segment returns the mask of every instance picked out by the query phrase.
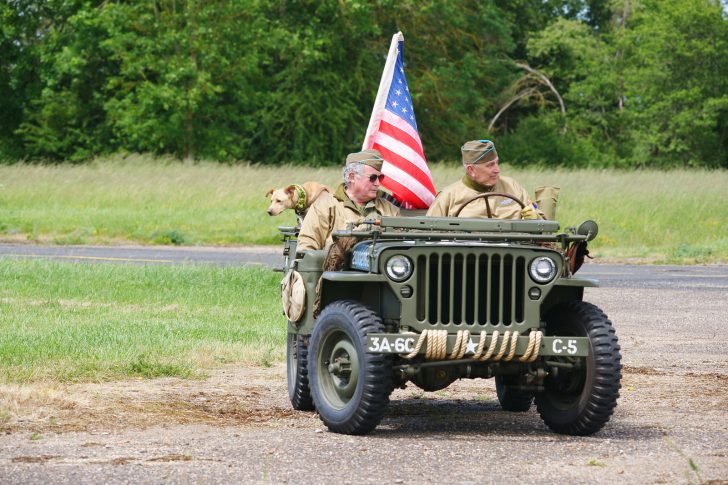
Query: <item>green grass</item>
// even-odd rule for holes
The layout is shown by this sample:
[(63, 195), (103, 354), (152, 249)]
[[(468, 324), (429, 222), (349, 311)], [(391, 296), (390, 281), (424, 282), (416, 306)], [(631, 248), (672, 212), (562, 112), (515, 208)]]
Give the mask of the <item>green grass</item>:
[(291, 211), (277, 218), (270, 218), (265, 211), (269, 202), (265, 195), (268, 189), (290, 183), (329, 177), (330, 172), (303, 168), (275, 170), (242, 165), (234, 166), (206, 163), (192, 165), (167, 161), (155, 161), (143, 158), (115, 159), (112, 163), (101, 162), (78, 166), (42, 165), (0, 165), (0, 237), (61, 244), (110, 244), (122, 242), (135, 242), (145, 244), (190, 244), (194, 245), (273, 244), (278, 242), (277, 226), (296, 223)]
[(208, 369), (225, 362), (260, 365), (284, 359), (286, 322), (281, 311), (278, 287), (281, 274), (260, 268), (222, 268), (202, 265), (164, 266), (91, 265), (50, 261), (0, 259), (0, 382), (58, 381), (63, 382), (108, 380), (131, 376), (148, 377), (166, 376), (198, 377)]
[[(295, 219), (291, 210), (274, 219), (264, 213), (269, 201), (264, 195), (269, 188), (315, 180), (334, 186), (339, 183), (341, 168), (267, 167), (205, 163), (188, 164), (136, 156), (73, 166), (25, 165), (0, 165), (0, 238), (7, 240), (24, 240), (62, 244), (113, 244), (118, 243), (212, 245), (278, 244), (277, 225), (293, 225)], [(597, 220), (601, 233), (590, 246), (594, 256), (606, 258), (678, 263), (728, 262), (728, 172), (691, 169), (667, 171), (628, 171), (519, 169), (505, 165), (502, 172), (515, 178), (531, 192), (537, 185), (556, 185), (562, 187), (557, 216), (563, 227), (576, 225), (586, 218)], [(462, 168), (458, 163), (431, 165), (437, 189), (462, 177)]]
[(557, 185), (562, 187), (556, 216), (563, 226), (574, 225), (587, 218), (597, 221), (600, 229), (598, 237), (590, 245), (593, 254), (600, 257), (613, 258), (635, 258), (661, 263), (695, 263), (728, 262), (728, 171), (707, 171), (692, 169), (668, 171), (632, 171), (628, 172), (583, 170), (573, 171), (524, 172), (516, 176), (529, 190), (538, 185)]

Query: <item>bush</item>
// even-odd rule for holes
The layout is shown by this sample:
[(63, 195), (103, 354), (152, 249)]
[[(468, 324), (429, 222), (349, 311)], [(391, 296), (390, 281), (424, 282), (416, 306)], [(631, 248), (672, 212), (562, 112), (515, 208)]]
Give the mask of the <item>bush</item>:
[(542, 115), (538, 116), (533, 115), (522, 120), (514, 131), (501, 137), (498, 150), (502, 160), (512, 164), (575, 167), (597, 167), (615, 165), (609, 161), (615, 159), (608, 154), (599, 152), (588, 139), (579, 139), (567, 128), (566, 133), (562, 133), (563, 122), (560, 115)]

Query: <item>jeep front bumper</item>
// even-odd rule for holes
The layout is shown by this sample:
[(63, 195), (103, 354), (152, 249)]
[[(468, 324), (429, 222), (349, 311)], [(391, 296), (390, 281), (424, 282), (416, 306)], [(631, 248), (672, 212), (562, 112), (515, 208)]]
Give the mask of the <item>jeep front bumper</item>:
[[(576, 337), (542, 336), (538, 348), (538, 357), (584, 357), (589, 355), (589, 337)], [(419, 335), (412, 333), (367, 334), (367, 352), (383, 354), (409, 354), (413, 352), (419, 339)], [(461, 358), (466, 359), (471, 358), (475, 355), (480, 343), (480, 334), (471, 334), (466, 343), (467, 347)], [(530, 339), (529, 335), (519, 335), (512, 358), (515, 362), (526, 353)], [(453, 355), (456, 346), (457, 334), (447, 334), (446, 349), (447, 356)], [(500, 334), (495, 345), (495, 349), (500, 349), (503, 345), (504, 334)], [(425, 355), (430, 342), (426, 342), (416, 353)], [(484, 348), (488, 348), (492, 340), (492, 334), (486, 336)], [(504, 355), (510, 354), (510, 340), (509, 338)], [(499, 360), (505, 360), (502, 355)]]

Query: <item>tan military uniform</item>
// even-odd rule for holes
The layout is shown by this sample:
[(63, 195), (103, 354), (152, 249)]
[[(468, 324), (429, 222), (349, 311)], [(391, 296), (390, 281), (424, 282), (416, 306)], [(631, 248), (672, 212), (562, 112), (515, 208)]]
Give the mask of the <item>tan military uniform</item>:
[[(524, 188), (514, 180), (508, 177), (500, 176), (497, 183), (493, 186), (479, 186), (471, 181), (466, 175), (463, 179), (448, 186), (440, 192), (427, 212), (427, 216), (452, 216), (467, 201), (481, 193), (488, 192), (506, 193), (514, 196), (526, 204), (532, 204), (530, 197)], [(521, 206), (510, 198), (494, 196), (487, 199), (489, 205), (494, 218), (501, 219), (521, 219)], [(480, 199), (469, 204), (460, 212), (459, 217), (487, 217), (486, 200)], [(543, 213), (537, 209), (540, 218), (545, 219)]]
[(333, 243), (331, 234), (335, 231), (346, 229), (347, 224), (365, 218), (374, 218), (378, 219), (382, 216), (399, 216), (399, 208), (378, 196), (363, 206), (359, 206), (349, 198), (342, 183), (333, 195), (327, 192), (322, 193), (309, 209), (303, 222), (298, 237), (297, 252), (308, 250), (325, 249)]

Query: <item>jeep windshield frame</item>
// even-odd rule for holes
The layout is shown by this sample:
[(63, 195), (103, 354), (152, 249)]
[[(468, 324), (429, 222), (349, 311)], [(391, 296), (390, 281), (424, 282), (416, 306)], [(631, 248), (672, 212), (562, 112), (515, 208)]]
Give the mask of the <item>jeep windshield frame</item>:
[[(378, 220), (361, 220), (351, 224), (344, 230), (335, 231), (332, 236), (336, 238), (351, 237), (362, 239), (413, 240), (451, 240), (500, 241), (504, 242), (513, 241), (554, 242), (561, 243), (564, 248), (571, 242), (587, 240), (587, 235), (576, 234), (574, 228), (568, 228), (568, 232), (557, 232), (560, 228), (558, 222), (543, 220), (511, 220), (417, 216), (417, 217), (385, 217)], [(369, 229), (360, 229), (361, 225), (369, 225)]]

